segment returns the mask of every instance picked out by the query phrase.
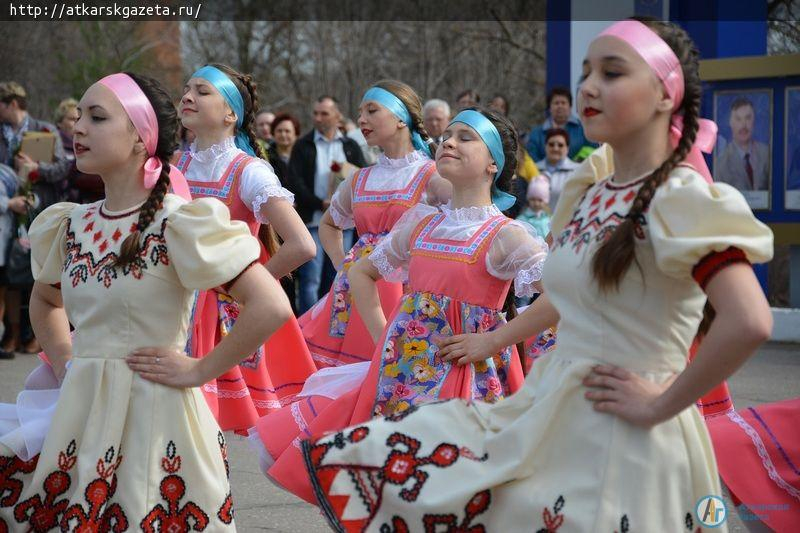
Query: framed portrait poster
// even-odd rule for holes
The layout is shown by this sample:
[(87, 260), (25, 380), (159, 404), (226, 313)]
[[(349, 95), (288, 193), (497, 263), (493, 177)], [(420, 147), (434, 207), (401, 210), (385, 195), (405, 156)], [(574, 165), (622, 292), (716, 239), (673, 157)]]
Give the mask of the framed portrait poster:
[(771, 205), (772, 160), (773, 98), (772, 89), (748, 89), (744, 90), (720, 90), (714, 92), (714, 119), (719, 129), (718, 137), (714, 152), (714, 180), (732, 185), (740, 191), (753, 209), (769, 209)]

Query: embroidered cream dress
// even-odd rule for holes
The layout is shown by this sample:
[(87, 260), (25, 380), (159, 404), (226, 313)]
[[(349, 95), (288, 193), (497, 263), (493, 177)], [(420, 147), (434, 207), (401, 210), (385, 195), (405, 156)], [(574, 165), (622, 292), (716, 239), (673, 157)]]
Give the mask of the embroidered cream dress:
[(60, 284), (65, 309), (75, 329), (71, 363), (63, 382), (54, 415), (39, 455), (27, 459), (31, 446), (14, 451), (0, 444), (0, 531), (110, 531), (213, 531), (234, 530), (225, 440), (199, 388), (178, 389), (148, 382), (130, 370), (123, 358), (134, 349), (147, 346), (185, 347), (194, 290), (210, 289), (230, 281), (259, 257), (259, 245), (244, 223), (230, 221), (227, 208), (217, 200), (202, 199), (189, 202), (168, 193), (153, 223), (144, 231), (142, 250), (134, 264), (116, 269), (112, 264), (138, 216), (138, 209), (121, 213), (108, 212), (101, 203), (82, 205), (62, 203), (50, 207), (36, 218), (31, 229), (33, 273), (39, 283)]
[(319, 502), (336, 531), (426, 531), (559, 532), (700, 532), (695, 509), (701, 497), (721, 494), (714, 455), (703, 418), (694, 405), (665, 422), (648, 429), (637, 428), (615, 416), (594, 412), (581, 381), (598, 362), (621, 366), (659, 383), (685, 368), (689, 346), (700, 322), (705, 296), (701, 286), (717, 270), (724, 267), (732, 249), (752, 263), (767, 261), (772, 255), (772, 233), (755, 218), (739, 192), (725, 184), (709, 184), (690, 168), (677, 168), (655, 194), (635, 241), (639, 267), (633, 265), (621, 280), (619, 292), (601, 293), (591, 275), (591, 256), (605, 236), (626, 214), (642, 180), (618, 186), (608, 177), (596, 183), (582, 172), (566, 185), (553, 220), (554, 246), (543, 268), (544, 288), (561, 317), (555, 351), (537, 361), (520, 392), (497, 404), (451, 400), (359, 425), (305, 445), (305, 456)]

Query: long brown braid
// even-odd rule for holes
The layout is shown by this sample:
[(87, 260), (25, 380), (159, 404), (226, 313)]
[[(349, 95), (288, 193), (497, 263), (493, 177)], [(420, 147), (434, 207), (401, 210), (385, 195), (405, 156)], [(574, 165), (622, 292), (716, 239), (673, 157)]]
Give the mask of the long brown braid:
[(125, 73), (137, 83), (152, 105), (156, 115), (159, 131), (156, 150), (154, 155), (160, 159), (162, 166), (160, 176), (147, 199), (140, 209), (135, 229), (122, 243), (119, 257), (115, 261), (114, 266), (125, 266), (137, 261), (142, 245), (141, 238), (145, 231), (153, 222), (157, 213), (162, 207), (164, 198), (169, 189), (170, 183), (169, 173), (171, 157), (177, 147), (176, 135), (178, 122), (177, 113), (169, 95), (155, 79), (130, 73)]
[(416, 92), (408, 85), (397, 80), (387, 79), (376, 82), (374, 85), (388, 91), (400, 99), (408, 110), (413, 123), (406, 126), (417, 131), (430, 148), (432, 155), (436, 153), (437, 146), (428, 133), (423, 124), (422, 102)]
[(657, 188), (664, 183), (672, 171), (685, 159), (695, 140), (698, 129), (698, 121), (700, 113), (701, 87), (698, 62), (698, 51), (686, 32), (678, 26), (672, 23), (641, 18), (635, 18), (655, 32), (672, 48), (679, 60), (683, 71), (685, 88), (683, 100), (680, 106), (675, 112), (683, 115), (683, 133), (674, 151), (642, 184), (626, 217), (597, 250), (592, 258), (592, 272), (600, 288), (604, 291), (618, 289), (620, 280), (634, 262), (638, 263), (635, 252), (635, 235), (644, 222), (644, 217)]
[[(260, 143), (258, 143), (255, 131), (256, 113), (259, 109), (259, 100), (257, 90), (257, 84), (249, 74), (244, 74), (227, 65), (221, 64), (210, 64), (225, 73), (238, 89), (244, 104), (244, 115), (241, 128), (247, 135), (249, 143), (259, 159), (269, 162), (268, 155)], [(274, 255), (280, 246), (278, 237), (271, 225), (267, 224), (260, 229), (258, 237), (262, 242), (270, 256)]]

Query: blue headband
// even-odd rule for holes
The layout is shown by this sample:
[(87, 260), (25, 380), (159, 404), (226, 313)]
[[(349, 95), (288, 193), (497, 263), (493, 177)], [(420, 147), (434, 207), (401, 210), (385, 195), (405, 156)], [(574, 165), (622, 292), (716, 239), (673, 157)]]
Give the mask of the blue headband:
[[(501, 137), (497, 129), (492, 122), (481, 113), (477, 111), (468, 109), (460, 112), (450, 123), (460, 122), (472, 128), (480, 137), (488, 148), (490, 154), (498, 168), (498, 170), (494, 177), (495, 182), (502, 172), (505, 164), (505, 159)], [(502, 211), (509, 209), (516, 203), (516, 197), (508, 193), (501, 191), (495, 185), (492, 189), (492, 202)]]
[(364, 95), (362, 99), (362, 104), (367, 101), (373, 101), (381, 105), (390, 111), (400, 120), (406, 124), (411, 135), (412, 144), (415, 149), (422, 150), (432, 158), (432, 154), (429, 145), (424, 141), (419, 133), (414, 128), (410, 113), (404, 103), (396, 96), (389, 91), (379, 87), (371, 87)]
[(212, 84), (223, 97), (235, 114), (237, 118), (235, 140), (235, 144), (238, 148), (252, 156), (256, 155), (255, 148), (250, 143), (247, 133), (242, 130), (242, 126), (244, 117), (244, 104), (241, 94), (236, 86), (230, 78), (222, 71), (212, 66), (207, 65), (196, 71), (191, 77), (204, 79)]

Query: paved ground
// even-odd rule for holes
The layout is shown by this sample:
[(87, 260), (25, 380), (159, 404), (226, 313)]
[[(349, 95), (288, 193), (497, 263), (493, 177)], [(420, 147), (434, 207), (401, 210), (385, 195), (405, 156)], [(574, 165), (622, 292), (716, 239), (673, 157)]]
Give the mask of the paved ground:
[[(260, 472), (255, 457), (244, 440), (234, 436), (229, 438), (229, 451), (234, 499), (236, 506), (236, 521), (240, 532), (264, 532), (311, 533), (329, 531), (323, 519), (315, 507), (307, 504), (273, 486)], [(741, 408), (800, 395), (800, 345), (768, 344), (762, 348), (730, 382), (737, 408)], [(0, 361), (0, 402), (13, 402), (27, 374), (36, 364), (37, 359), (33, 356), (18, 355), (14, 361)], [(730, 532), (747, 532), (738, 518), (732, 517), (729, 523)]]

